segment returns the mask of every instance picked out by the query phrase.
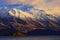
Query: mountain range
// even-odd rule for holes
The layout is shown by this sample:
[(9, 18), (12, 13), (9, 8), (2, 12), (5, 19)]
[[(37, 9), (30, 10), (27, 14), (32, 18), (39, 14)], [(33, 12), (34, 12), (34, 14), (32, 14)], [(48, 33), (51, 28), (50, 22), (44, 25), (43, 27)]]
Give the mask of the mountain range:
[[(60, 33), (60, 17), (55, 15), (48, 14), (43, 10), (36, 9), (34, 8), (28, 10), (30, 11), (25, 11), (18, 9), (14, 8), (10, 9), (6, 8), (4, 8), (0, 10), (0, 35), (11, 35), (9, 34), (13, 35), (17, 35), (28, 34), (28, 32), (30, 32), (34, 30), (48, 30), (51, 31), (51, 30), (54, 31), (59, 31)], [(40, 32), (44, 33), (42, 31)]]

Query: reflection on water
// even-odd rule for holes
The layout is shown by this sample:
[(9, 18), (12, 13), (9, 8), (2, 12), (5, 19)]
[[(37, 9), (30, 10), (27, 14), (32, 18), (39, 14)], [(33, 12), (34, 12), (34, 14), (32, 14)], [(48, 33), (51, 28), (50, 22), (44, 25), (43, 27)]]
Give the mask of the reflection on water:
[(23, 37), (9, 37), (3, 36), (5, 37), (0, 36), (0, 40), (60, 40), (60, 36), (31, 36), (25, 37), (27, 36)]

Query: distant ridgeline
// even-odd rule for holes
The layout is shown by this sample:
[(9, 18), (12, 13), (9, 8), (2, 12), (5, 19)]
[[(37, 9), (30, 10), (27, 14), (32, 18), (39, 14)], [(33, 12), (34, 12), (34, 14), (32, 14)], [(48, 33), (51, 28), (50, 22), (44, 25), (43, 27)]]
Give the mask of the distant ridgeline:
[[(39, 32), (39, 35), (42, 34), (44, 35), (45, 33), (45, 35), (50, 34), (50, 33), (53, 34), (60, 34), (60, 16), (53, 15), (47, 14), (46, 13), (44, 10), (41, 10), (33, 8), (29, 9), (28, 7), (28, 11), (24, 11), (19, 9), (14, 8), (10, 9), (6, 8), (4, 8), (0, 10), (0, 35), (16, 35), (20, 36), (21, 35), (25, 35), (26, 33), (26, 35), (30, 33), (31, 33), (32, 36), (32, 34), (36, 33), (38, 33), (34, 35), (37, 35)], [(38, 30), (39, 30), (39, 31), (38, 32)], [(37, 32), (35, 32), (35, 31), (36, 31)], [(35, 33), (33, 33), (33, 32), (34, 32)], [(51, 32), (52, 32), (53, 33), (51, 33)], [(58, 33), (56, 33), (56, 32), (57, 32)]]

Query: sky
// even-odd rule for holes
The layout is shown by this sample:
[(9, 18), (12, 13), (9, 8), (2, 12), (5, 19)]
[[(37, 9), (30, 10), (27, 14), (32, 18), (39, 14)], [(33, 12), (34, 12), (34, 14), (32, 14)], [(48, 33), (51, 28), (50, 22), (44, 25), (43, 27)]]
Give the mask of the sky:
[(0, 6), (5, 5), (11, 5), (20, 4), (27, 5), (25, 4), (33, 6), (34, 8), (46, 11), (48, 14), (52, 14), (59, 15), (60, 17), (60, 0), (0, 0)]

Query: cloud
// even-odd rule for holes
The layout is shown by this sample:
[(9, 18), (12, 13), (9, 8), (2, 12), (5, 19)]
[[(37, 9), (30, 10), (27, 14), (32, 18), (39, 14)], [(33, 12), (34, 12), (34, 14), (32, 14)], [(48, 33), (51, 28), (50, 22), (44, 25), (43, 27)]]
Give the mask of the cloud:
[(59, 10), (60, 12), (60, 0), (0, 0), (0, 4), (1, 3), (0, 5), (9, 5), (20, 4), (26, 4), (34, 6), (35, 8), (44, 10), (48, 13), (50, 14), (54, 14), (58, 13), (58, 16), (60, 14)]
[(10, 5), (17, 4), (22, 4), (20, 3), (24, 4), (28, 4), (31, 0), (0, 0), (0, 4), (1, 3), (0, 5)]

